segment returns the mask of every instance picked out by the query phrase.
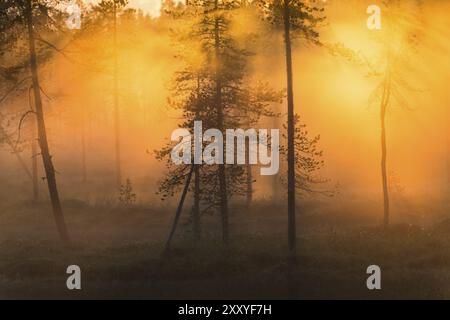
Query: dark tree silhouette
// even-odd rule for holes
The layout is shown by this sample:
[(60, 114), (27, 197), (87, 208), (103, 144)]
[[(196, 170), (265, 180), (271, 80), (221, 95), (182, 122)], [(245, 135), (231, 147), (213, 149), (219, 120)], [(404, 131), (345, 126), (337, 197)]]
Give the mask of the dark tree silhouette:
[(323, 2), (312, 0), (313, 1), (290, 0), (260, 0), (256, 2), (262, 10), (264, 16), (273, 26), (282, 30), (284, 38), (286, 65), (287, 91), (287, 164), (288, 171), (287, 175), (288, 195), (288, 243), (290, 251), (294, 251), (296, 244), (296, 207), (295, 150), (295, 127), (293, 79), (292, 44), (292, 40), (294, 36), (302, 37), (305, 41), (319, 45), (319, 34), (317, 30), (320, 23), (324, 21), (323, 10)]
[(56, 180), (56, 174), (47, 137), (47, 129), (45, 123), (45, 117), (41, 93), (43, 88), (40, 86), (39, 71), (39, 62), (38, 58), (47, 59), (55, 50), (56, 46), (43, 38), (50, 34), (54, 34), (61, 29), (63, 18), (63, 14), (54, 7), (55, 3), (51, 1), (18, 0), (20, 1), (3, 1), (3, 12), (2, 21), (9, 22), (3, 32), (9, 33), (10, 47), (12, 51), (20, 40), (26, 41), (28, 48), (28, 52), (26, 58), (27, 62), (17, 65), (12, 68), (16, 73), (28, 68), (31, 77), (31, 87), (33, 95), (34, 108), (27, 112), (21, 120), (21, 124), (25, 116), (32, 113), (36, 118), (37, 135), (48, 188), (54, 216), (56, 224), (61, 240), (65, 243), (69, 243), (69, 235), (64, 218)]
[[(323, 153), (319, 145), (321, 139), (320, 135), (313, 136), (311, 137), (306, 125), (300, 122), (300, 117), (296, 114), (294, 118), (294, 137), (295, 171), (296, 193), (299, 197), (314, 194), (318, 194), (326, 196), (334, 196), (335, 191), (318, 187), (325, 184), (329, 181), (321, 177), (319, 173), (324, 166)], [(281, 154), (286, 157), (287, 155), (287, 146), (281, 146)]]
[[(248, 49), (238, 46), (230, 31), (233, 10), (239, 7), (238, 3), (230, 1), (190, 1), (187, 7), (177, 7), (174, 11), (178, 16), (185, 17), (192, 26), (188, 33), (180, 38), (189, 39), (183, 43), (191, 49), (184, 48), (182, 52), (191, 52), (196, 58), (183, 57), (188, 67), (177, 73), (174, 79), (169, 103), (182, 111), (184, 120), (180, 126), (193, 132), (194, 120), (201, 120), (204, 128), (218, 128), (225, 137), (225, 128), (244, 128), (250, 123), (256, 123), (262, 115), (273, 116), (267, 107), (273, 102), (281, 101), (281, 94), (273, 91), (265, 84), (246, 84), (248, 73), (246, 68), (248, 58), (251, 54)], [(185, 188), (192, 170), (194, 175), (194, 205), (193, 216), (194, 234), (198, 235), (200, 215), (216, 210), (221, 213), (222, 235), (224, 243), (229, 241), (228, 200), (234, 195), (245, 195), (247, 186), (247, 178), (245, 166), (228, 164), (196, 165), (192, 168), (188, 165), (173, 166), (170, 159), (170, 153), (174, 144), (170, 144), (156, 153), (159, 160), (165, 159), (169, 171), (167, 176), (161, 183), (159, 192), (163, 198), (174, 195), (175, 191), (184, 184)], [(200, 203), (204, 204), (201, 210)]]

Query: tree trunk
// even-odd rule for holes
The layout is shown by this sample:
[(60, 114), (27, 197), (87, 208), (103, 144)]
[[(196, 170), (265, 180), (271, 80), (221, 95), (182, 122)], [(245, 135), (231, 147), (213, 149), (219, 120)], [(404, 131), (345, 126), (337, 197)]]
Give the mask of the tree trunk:
[[(245, 159), (246, 163), (245, 167), (246, 175), (246, 205), (247, 209), (250, 209), (252, 203), (253, 197), (253, 184), (252, 167), (250, 163), (250, 140), (246, 138), (245, 143)], [(250, 123), (248, 122), (246, 127), (250, 127)]]
[(195, 165), (193, 164), (192, 164), (185, 184), (179, 204), (177, 208), (177, 209), (172, 227), (172, 228), (165, 246), (165, 252), (167, 252), (170, 250), (170, 246), (177, 227), (184, 203), (189, 187), (190, 183), (193, 173)]
[(193, 226), (194, 240), (199, 240), (201, 236), (200, 219), (200, 165), (195, 165), (194, 172), (194, 197), (193, 218)]
[(446, 133), (446, 144), (447, 162), (447, 182), (450, 186), (450, 135), (448, 131), (449, 129), (449, 106), (447, 103), (446, 110), (446, 126), (445, 126), (447, 130)]
[[(222, 103), (222, 83), (220, 65), (220, 30), (219, 19), (216, 15), (215, 19), (215, 29), (214, 27), (215, 36), (216, 80), (216, 101), (218, 128), (224, 135), (224, 117)], [(220, 207), (222, 222), (223, 243), (227, 243), (229, 239), (229, 232), (228, 209), (228, 199), (226, 177), (226, 169), (225, 164), (219, 164), (219, 168), (218, 172), (219, 178)], [(216, 14), (218, 13), (218, 0), (215, 0), (215, 6)]]
[(385, 117), (385, 111), (382, 110), (381, 113), (381, 163), (382, 185), (383, 189), (384, 211), (384, 225), (386, 228), (389, 224), (389, 212), (390, 206), (389, 201), (388, 182), (387, 173), (386, 160), (387, 156), (386, 143)]
[[(446, 102), (445, 113), (445, 120), (446, 136), (446, 141), (447, 169), (447, 187), (449, 187), (450, 185), (450, 139), (449, 128), (450, 128), (449, 124), (450, 124), (449, 118), (449, 114), (450, 102), (448, 98)], [(450, 197), (450, 193), (446, 193), (449, 195)]]
[(118, 187), (120, 187), (122, 179), (121, 166), (121, 154), (120, 131), (120, 115), (119, 108), (118, 85), (118, 65), (117, 32), (117, 7), (116, 0), (114, 0), (113, 11), (114, 16), (113, 29), (113, 57), (114, 63), (113, 70), (113, 78), (114, 83), (113, 87), (114, 103), (114, 127), (115, 147), (116, 169), (116, 182)]
[(33, 27), (32, 6), (31, 0), (26, 0), (26, 16), (28, 32), (29, 44), (30, 66), (32, 77), (37, 126), (39, 142), (45, 172), (56, 225), (61, 239), (63, 243), (69, 243), (69, 236), (65, 222), (61, 205), (56, 181), (55, 172), (50, 153), (48, 143), (44, 116), (40, 91), (40, 87), (38, 75), (38, 69), (35, 45), (35, 40)]
[(32, 128), (31, 154), (32, 166), (32, 171), (33, 193), (33, 197), (34, 201), (38, 201), (39, 199), (39, 183), (38, 162), (38, 139), (36, 131), (37, 131), (36, 125), (36, 121), (33, 121)]
[(82, 182), (85, 183), (87, 182), (87, 175), (86, 154), (86, 126), (85, 124), (86, 112), (84, 104), (82, 107), (81, 132), (81, 149), (82, 155), (81, 153), (82, 160), (81, 158), (82, 164)]
[[(271, 186), (272, 190), (272, 200), (275, 204), (280, 198), (280, 188), (279, 183), (280, 185), (279, 176), (277, 175), (273, 175), (272, 178), (272, 182)], [(279, 117), (273, 117), (273, 128), (281, 129), (280, 128)], [(278, 107), (275, 113), (278, 113)]]
[(247, 163), (246, 166), (246, 175), (247, 173), (246, 180), (246, 204), (247, 208), (250, 208), (253, 200), (253, 184), (252, 169), (251, 165)]
[(287, 78), (287, 91), (288, 113), (287, 139), (288, 147), (288, 241), (289, 251), (294, 252), (296, 245), (296, 224), (295, 220), (296, 216), (295, 189), (295, 161), (294, 138), (294, 109), (293, 86), (292, 63), (292, 54), (290, 32), (290, 17), (289, 0), (284, 0), (284, 31), (285, 49)]
[(386, 134), (386, 128), (385, 124), (386, 112), (389, 102), (391, 89), (391, 79), (390, 70), (389, 66), (387, 67), (384, 83), (383, 93), (381, 101), (380, 113), (381, 135), (381, 165), (382, 185), (383, 191), (384, 213), (384, 217), (383, 222), (385, 227), (389, 226), (390, 210), (389, 191), (388, 186), (387, 163), (387, 157)]
[[(195, 241), (199, 240), (201, 236), (200, 217), (200, 165), (196, 164), (194, 170), (194, 195), (193, 218), (193, 232)], [(200, 120), (200, 111), (199, 113), (200, 105), (200, 75), (197, 75), (197, 101), (196, 120)]]
[(250, 208), (252, 203), (253, 197), (253, 182), (252, 171), (252, 167), (250, 163), (250, 156), (249, 152), (250, 152), (249, 140), (246, 140), (246, 169), (245, 167), (246, 173), (246, 205), (248, 209)]

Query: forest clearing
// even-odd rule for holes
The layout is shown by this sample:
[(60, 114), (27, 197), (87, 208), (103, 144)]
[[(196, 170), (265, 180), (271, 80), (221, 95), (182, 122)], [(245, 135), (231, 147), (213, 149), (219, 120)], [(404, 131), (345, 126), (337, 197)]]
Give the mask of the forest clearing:
[[(251, 212), (239, 206), (232, 210), (230, 216), (233, 241), (225, 248), (215, 233), (221, 229), (213, 217), (206, 219), (201, 243), (192, 242), (192, 232), (184, 220), (170, 254), (163, 254), (163, 240), (167, 235), (171, 217), (165, 214), (166, 208), (139, 207), (126, 209), (99, 205), (92, 206), (80, 201), (69, 201), (64, 204), (67, 209), (67, 222), (71, 227), (73, 242), (69, 250), (58, 244), (53, 221), (42, 213), (49, 209), (47, 204), (31, 205), (15, 204), (2, 208), (0, 250), (1, 287), (0, 298), (89, 299), (288, 299), (448, 299), (450, 294), (450, 249), (449, 240), (450, 221), (444, 220), (437, 224), (422, 226), (398, 222), (386, 231), (371, 218), (370, 211), (376, 211), (372, 203), (351, 202), (346, 204), (308, 203), (308, 207), (313, 214), (298, 216), (299, 248), (295, 264), (291, 265), (284, 239), (286, 225), (282, 215), (271, 214), (284, 211), (266, 202), (256, 203)], [(68, 291), (65, 286), (67, 266), (76, 263), (82, 270), (82, 291)], [(366, 267), (377, 263), (382, 269), (382, 291), (369, 291), (366, 287)], [(349, 209), (358, 210), (349, 215)], [(440, 212), (442, 218), (446, 212)]]

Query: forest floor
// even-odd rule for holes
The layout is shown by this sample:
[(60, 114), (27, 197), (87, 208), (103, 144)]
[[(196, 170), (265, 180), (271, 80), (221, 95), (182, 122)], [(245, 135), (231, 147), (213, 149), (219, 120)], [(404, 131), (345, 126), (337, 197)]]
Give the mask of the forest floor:
[[(204, 216), (201, 242), (194, 243), (185, 217), (180, 225), (171, 253), (163, 255), (163, 247), (173, 216), (173, 209), (169, 207), (120, 209), (106, 206), (91, 205), (75, 200), (63, 202), (73, 242), (68, 248), (59, 244), (49, 205), (42, 203), (3, 203), (0, 208), (0, 299), (24, 298), (57, 299), (131, 298), (136, 299), (322, 299), (405, 299), (450, 298), (450, 222), (444, 219), (424, 226), (397, 223), (386, 229), (377, 226), (378, 221), (370, 210), (359, 211), (363, 204), (328, 205), (319, 211), (321, 204), (310, 204), (304, 208), (306, 213), (298, 215), (298, 247), (295, 261), (290, 260), (287, 251), (285, 210), (266, 203), (256, 203), (252, 209), (232, 208), (230, 244), (226, 247), (221, 243), (219, 216)], [(73, 264), (80, 266), (82, 273), (82, 291), (66, 289), (66, 268)], [(374, 264), (381, 267), (381, 290), (368, 290), (366, 286), (366, 267)], [(356, 212), (348, 215), (349, 208)]]

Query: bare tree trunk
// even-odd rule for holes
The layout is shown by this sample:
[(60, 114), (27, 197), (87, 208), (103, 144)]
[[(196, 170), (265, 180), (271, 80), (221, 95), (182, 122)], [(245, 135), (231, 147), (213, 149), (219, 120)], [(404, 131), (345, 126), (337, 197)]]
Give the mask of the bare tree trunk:
[(200, 165), (195, 165), (194, 172), (194, 198), (193, 219), (193, 226), (194, 240), (199, 240), (201, 236), (200, 217)]
[[(216, 69), (216, 103), (218, 122), (218, 129), (224, 134), (224, 119), (222, 101), (222, 83), (220, 65), (220, 27), (219, 23), (220, 23), (218, 16), (215, 16), (215, 47)], [(219, 177), (220, 207), (222, 222), (223, 243), (228, 243), (229, 239), (229, 232), (228, 209), (228, 199), (226, 177), (226, 168), (224, 164), (219, 164), (219, 169), (218, 171)], [(215, 9), (217, 15), (218, 9), (218, 0), (215, 0)]]
[(247, 159), (246, 168), (246, 204), (247, 208), (250, 208), (253, 200), (253, 185), (252, 168), (250, 164)]
[(388, 65), (385, 76), (383, 92), (381, 103), (380, 112), (381, 136), (381, 165), (382, 185), (383, 191), (384, 213), (384, 218), (383, 222), (385, 227), (389, 226), (390, 210), (389, 191), (388, 187), (387, 164), (387, 157), (386, 134), (386, 128), (385, 124), (386, 112), (389, 102), (391, 89), (391, 80), (390, 69)]
[(37, 134), (36, 121), (33, 120), (32, 129), (31, 154), (32, 166), (32, 170), (33, 192), (33, 199), (36, 201), (40, 200), (39, 199), (39, 183), (38, 162), (38, 139)]
[[(199, 240), (201, 236), (200, 217), (200, 165), (196, 164), (194, 170), (194, 196), (193, 219), (193, 227), (194, 239), (195, 241)], [(200, 105), (200, 75), (197, 75), (197, 104), (198, 102), (196, 113), (196, 120), (200, 120), (200, 111), (199, 113)]]
[(85, 122), (86, 114), (85, 106), (83, 104), (82, 109), (81, 130), (81, 147), (82, 155), (81, 153), (82, 161), (82, 182), (85, 183), (87, 182), (87, 175), (86, 154), (86, 126)]
[(165, 252), (167, 252), (170, 250), (170, 246), (177, 227), (178, 223), (182, 210), (188, 190), (193, 173), (195, 165), (193, 164), (192, 164), (189, 172), (187, 178), (182, 194), (175, 216), (171, 231), (165, 246)]
[[(449, 122), (449, 108), (450, 108), (448, 99), (447, 99), (445, 111), (446, 112), (445, 114), (446, 142), (447, 165), (447, 186), (450, 186), (450, 140), (449, 127), (450, 129)], [(450, 196), (450, 193), (447, 194)]]
[[(280, 194), (279, 179), (278, 175), (273, 175), (272, 178), (272, 186), (271, 184), (272, 190), (272, 201), (276, 203), (280, 198)], [(280, 128), (279, 117), (273, 117), (273, 128), (281, 129)], [(278, 111), (277, 109), (275, 113), (278, 113), (279, 109)]]
[(118, 65), (117, 32), (117, 7), (116, 0), (114, 0), (113, 11), (114, 16), (113, 29), (113, 51), (114, 67), (113, 65), (114, 72), (113, 76), (114, 80), (114, 85), (113, 89), (114, 93), (114, 126), (115, 146), (116, 168), (116, 182), (118, 187), (120, 187), (122, 182), (121, 163), (121, 154), (120, 131), (120, 118), (118, 90)]
[(31, 0), (26, 0), (26, 16), (28, 31), (29, 44), (30, 66), (32, 77), (35, 107), (37, 125), (39, 141), (44, 168), (55, 220), (56, 224), (61, 240), (65, 243), (69, 243), (69, 236), (65, 222), (62, 209), (57, 186), (54, 167), (52, 162), (52, 158), (50, 154), (48, 143), (45, 123), (39, 84), (37, 59), (36, 55), (34, 31), (33, 27), (32, 6)]
[(253, 184), (252, 169), (251, 165), (247, 163), (246, 168), (247, 177), (246, 178), (246, 205), (249, 209), (250, 208), (253, 200)]
[(382, 148), (381, 155), (381, 164), (382, 184), (383, 188), (384, 210), (384, 225), (386, 228), (389, 224), (389, 212), (390, 206), (389, 201), (388, 182), (387, 173), (386, 160), (387, 156), (386, 143), (385, 117), (385, 112), (381, 110), (381, 150)]
[[(246, 205), (247, 209), (250, 209), (252, 203), (253, 197), (253, 184), (252, 167), (250, 163), (250, 143), (249, 139), (245, 139), (245, 154), (246, 160), (245, 158), (246, 164), (245, 168), (246, 174)], [(250, 127), (250, 123), (248, 121), (247, 123), (247, 127)]]
[(290, 17), (289, 0), (284, 0), (284, 32), (287, 78), (287, 91), (288, 113), (287, 139), (288, 145), (288, 239), (289, 251), (294, 252), (296, 245), (296, 211), (295, 188), (295, 161), (294, 138), (294, 107), (293, 86), (292, 63), (292, 54), (290, 32)]

